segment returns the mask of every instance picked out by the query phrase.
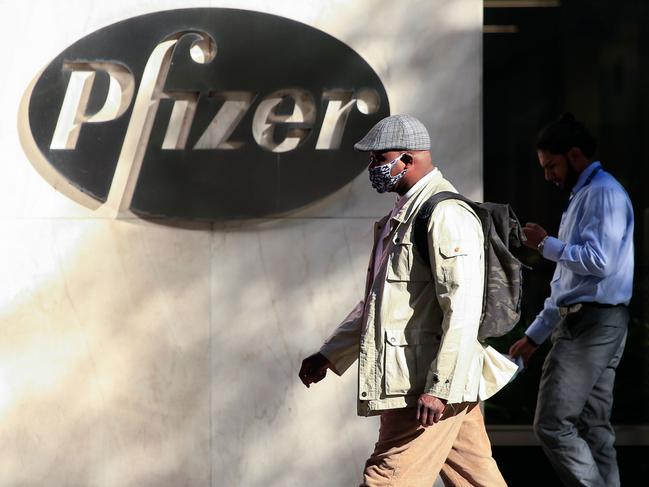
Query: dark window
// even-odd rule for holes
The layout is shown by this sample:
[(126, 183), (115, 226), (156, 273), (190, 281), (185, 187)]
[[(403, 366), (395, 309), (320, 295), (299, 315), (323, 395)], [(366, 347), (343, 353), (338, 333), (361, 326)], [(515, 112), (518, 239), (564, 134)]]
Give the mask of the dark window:
[[(631, 321), (625, 354), (618, 369), (613, 416), (614, 425), (649, 425), (649, 334), (649, 118), (649, 3), (643, 0), (615, 2), (599, 0), (572, 0), (547, 3), (550, 7), (522, 8), (494, 8), (505, 2), (485, 2), (484, 66), (484, 178), (485, 200), (511, 203), (522, 221), (537, 221), (555, 235), (566, 197), (545, 180), (533, 147), (537, 130), (565, 111), (572, 111), (599, 139), (598, 159), (626, 188), (634, 205), (636, 261), (634, 295), (631, 305)], [(486, 417), (489, 424), (532, 424), (542, 362), (549, 347), (546, 343), (536, 354), (528, 370), (486, 404)], [(503, 352), (519, 337), (541, 309), (547, 295), (554, 265), (531, 251), (522, 254), (535, 271), (526, 271), (522, 321), (510, 336), (493, 342)]]

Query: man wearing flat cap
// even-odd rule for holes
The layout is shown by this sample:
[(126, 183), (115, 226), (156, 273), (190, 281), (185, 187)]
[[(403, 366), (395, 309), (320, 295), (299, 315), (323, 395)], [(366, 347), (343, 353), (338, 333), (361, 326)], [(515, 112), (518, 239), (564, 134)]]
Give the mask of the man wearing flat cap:
[(477, 336), (482, 307), (484, 278), (484, 238), (480, 220), (469, 206), (456, 199), (445, 200), (435, 206), (428, 225), (428, 262), (418, 252), (414, 243), (413, 226), (418, 210), (425, 201), (438, 192), (456, 190), (432, 163), (429, 133), (420, 121), (409, 115), (396, 115), (380, 120), (354, 148), (370, 153), (369, 179), (378, 193), (393, 192), (399, 195), (391, 212), (375, 224), (374, 243), (370, 259), (364, 297), (325, 342), (320, 351), (304, 359), (299, 375), (306, 387), (323, 379), (328, 369), (341, 376), (358, 358), (358, 413), (363, 416), (381, 414), (381, 423), (378, 441), (364, 468), (362, 486), (431, 487), (439, 473), (447, 486), (477, 486), (494, 487), (506, 485), (493, 458), (479, 403), (492, 395), (508, 382), (516, 369), (509, 360), (478, 341)]

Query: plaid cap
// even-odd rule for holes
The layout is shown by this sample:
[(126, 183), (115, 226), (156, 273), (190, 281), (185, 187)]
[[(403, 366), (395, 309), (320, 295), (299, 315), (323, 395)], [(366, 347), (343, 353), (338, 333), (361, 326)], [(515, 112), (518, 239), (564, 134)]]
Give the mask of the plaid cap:
[(430, 138), (428, 132), (423, 124), (413, 116), (407, 115), (393, 115), (381, 120), (358, 142), (353, 147), (358, 151), (366, 152), (373, 151), (398, 150), (430, 150)]

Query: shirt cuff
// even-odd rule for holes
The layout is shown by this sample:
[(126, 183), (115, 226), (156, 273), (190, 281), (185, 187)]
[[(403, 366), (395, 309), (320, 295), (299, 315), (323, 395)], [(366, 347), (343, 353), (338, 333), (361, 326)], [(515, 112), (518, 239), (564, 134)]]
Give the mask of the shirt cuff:
[(552, 330), (548, 330), (547, 326), (546, 326), (544, 321), (537, 319), (529, 326), (525, 333), (535, 344), (541, 345), (547, 338), (551, 333)]
[(565, 243), (558, 239), (557, 238), (548, 236), (545, 241), (543, 247), (543, 257), (554, 262), (558, 262), (565, 246)]

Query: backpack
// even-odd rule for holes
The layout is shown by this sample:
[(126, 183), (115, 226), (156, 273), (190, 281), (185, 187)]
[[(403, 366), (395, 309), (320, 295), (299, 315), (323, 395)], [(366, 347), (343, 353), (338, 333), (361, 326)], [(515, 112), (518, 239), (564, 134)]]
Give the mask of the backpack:
[(483, 303), (478, 334), (478, 339), (483, 340), (490, 337), (499, 337), (510, 331), (520, 321), (521, 311), (522, 283), (522, 263), (511, 253), (510, 248), (519, 248), (525, 238), (518, 219), (509, 204), (489, 203), (476, 203), (459, 194), (447, 191), (435, 194), (422, 204), (415, 218), (413, 231), (415, 248), (425, 262), (429, 262), (428, 239), (428, 224), (434, 208), (439, 202), (449, 199), (457, 199), (464, 202), (473, 209), (481, 221), (484, 234), (485, 273)]

